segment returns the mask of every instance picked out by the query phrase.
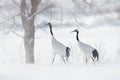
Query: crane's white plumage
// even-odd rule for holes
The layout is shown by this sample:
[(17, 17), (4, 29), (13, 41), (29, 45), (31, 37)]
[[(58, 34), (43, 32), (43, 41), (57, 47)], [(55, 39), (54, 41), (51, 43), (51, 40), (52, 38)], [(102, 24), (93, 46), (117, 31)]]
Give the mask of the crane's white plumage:
[(75, 30), (71, 32), (76, 32), (78, 34), (76, 36), (77, 42), (81, 51), (83, 52), (84, 56), (86, 59), (86, 64), (87, 62), (90, 58), (93, 60), (94, 63), (94, 59), (97, 58), (98, 61), (99, 59), (99, 55), (96, 49), (91, 46), (80, 41), (78, 37), (79, 32), (78, 29)]
[(54, 50), (54, 54), (57, 55), (57, 54), (61, 56), (65, 56), (66, 52), (66, 48), (63, 44), (56, 40), (54, 36), (51, 36), (52, 44), (52, 46)]
[[(92, 51), (95, 49), (93, 47), (80, 41), (77, 41), (80, 49), (85, 55), (89, 55), (92, 54)], [(91, 53), (90, 53), (91, 52)]]
[[(53, 64), (54, 62), (54, 58), (55, 60), (56, 55), (58, 55), (62, 58), (64, 62), (68, 61), (68, 59), (70, 55), (70, 48), (65, 46), (57, 40), (56, 39), (53, 34), (52, 30), (52, 26), (51, 23), (46, 24), (49, 25), (50, 29), (51, 36), (52, 46), (54, 52), (54, 56), (52, 62)], [(64, 58), (65, 58), (65, 59), (64, 60)]]

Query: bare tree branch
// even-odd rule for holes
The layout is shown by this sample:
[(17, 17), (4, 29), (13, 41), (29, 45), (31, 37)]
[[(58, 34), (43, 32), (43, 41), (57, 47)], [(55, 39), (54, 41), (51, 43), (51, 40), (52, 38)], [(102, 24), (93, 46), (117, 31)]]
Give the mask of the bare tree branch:
[(33, 15), (28, 17), (30, 19), (36, 15), (44, 11), (53, 7), (53, 5), (52, 4), (48, 4), (46, 5), (42, 5), (45, 7), (38, 9), (35, 13), (34, 11)]
[(16, 14), (18, 15), (15, 15), (11, 17), (0, 23), (0, 24), (4, 24), (15, 17), (19, 16), (21, 14)]
[[(24, 38), (23, 36), (19, 34), (12, 30), (13, 31), (10, 31), (19, 37)], [(16, 22), (14, 17), (13, 19), (13, 23), (15, 26), (13, 27), (16, 27)]]
[[(28, 16), (34, 15), (32, 14), (35, 13), (37, 11), (39, 4), (41, 1), (42, 0), (37, 1), (39, 0), (31, 0), (31, 5), (32, 7), (29, 15)], [(36, 5), (36, 6), (35, 7), (35, 5)]]
[(25, 37), (19, 34), (14, 31), (11, 32), (13, 33), (19, 37), (23, 38)]
[(20, 7), (20, 5), (14, 0), (11, 1), (18, 6), (19, 9)]

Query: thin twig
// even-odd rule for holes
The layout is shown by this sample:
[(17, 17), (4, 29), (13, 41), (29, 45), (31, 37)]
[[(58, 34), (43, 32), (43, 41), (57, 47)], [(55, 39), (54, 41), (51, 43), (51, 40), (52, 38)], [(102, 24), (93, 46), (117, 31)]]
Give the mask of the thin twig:
[(11, 32), (13, 33), (19, 37), (24, 38), (23, 36), (19, 34), (14, 31)]
[[(19, 34), (14, 31), (11, 32), (13, 33), (19, 37), (24, 38), (23, 36)], [(16, 22), (14, 17), (13, 20), (13, 24), (16, 25)], [(15, 26), (14, 25), (14, 27), (15, 27)]]
[(18, 6), (19, 9), (20, 7), (20, 5), (14, 0), (11, 1)]
[(4, 24), (15, 17), (20, 15), (21, 14), (16, 14), (18, 15), (15, 15), (11, 17), (0, 23), (0, 24)]
[(46, 4), (43, 9), (39, 9), (35, 12), (34, 12), (32, 16), (28, 17), (30, 19), (39, 13), (44, 11), (45, 10), (46, 10), (53, 7), (53, 5), (51, 4)]

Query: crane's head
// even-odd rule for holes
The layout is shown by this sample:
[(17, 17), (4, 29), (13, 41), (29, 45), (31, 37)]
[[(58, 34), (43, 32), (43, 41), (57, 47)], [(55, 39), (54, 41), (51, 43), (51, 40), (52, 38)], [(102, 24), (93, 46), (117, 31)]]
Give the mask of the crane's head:
[(51, 25), (50, 21), (49, 23), (45, 24), (47, 25)]
[(79, 30), (77, 29), (74, 30), (70, 32), (75, 32), (79, 33)]

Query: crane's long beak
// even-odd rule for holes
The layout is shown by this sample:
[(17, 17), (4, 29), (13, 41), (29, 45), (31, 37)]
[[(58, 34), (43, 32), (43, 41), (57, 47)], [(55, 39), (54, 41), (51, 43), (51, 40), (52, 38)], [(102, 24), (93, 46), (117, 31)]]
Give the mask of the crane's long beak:
[(72, 31), (69, 32), (72, 33), (76, 31), (74, 30)]

